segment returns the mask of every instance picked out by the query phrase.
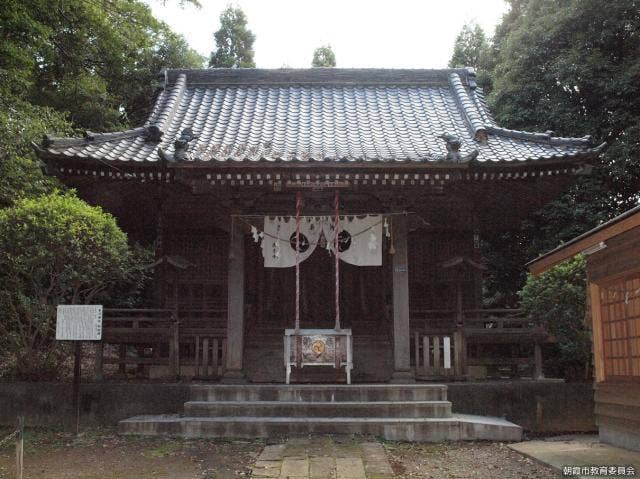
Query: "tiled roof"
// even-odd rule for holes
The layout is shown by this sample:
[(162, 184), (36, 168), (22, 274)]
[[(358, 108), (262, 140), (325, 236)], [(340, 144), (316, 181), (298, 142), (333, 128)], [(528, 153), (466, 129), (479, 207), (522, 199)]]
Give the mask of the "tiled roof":
[(419, 70), (331, 69), (319, 68), (302, 70), (224, 69), (196, 70), (169, 70), (164, 72), (164, 86), (149, 118), (143, 127), (121, 132), (102, 134), (87, 133), (87, 137), (78, 139), (46, 138), (39, 150), (41, 157), (93, 159), (110, 162), (206, 162), (214, 166), (220, 162), (296, 161), (303, 162), (437, 162), (441, 161), (494, 163), (583, 157), (597, 153), (589, 138), (558, 138), (549, 133), (527, 133), (500, 128), (493, 120), (471, 70)]

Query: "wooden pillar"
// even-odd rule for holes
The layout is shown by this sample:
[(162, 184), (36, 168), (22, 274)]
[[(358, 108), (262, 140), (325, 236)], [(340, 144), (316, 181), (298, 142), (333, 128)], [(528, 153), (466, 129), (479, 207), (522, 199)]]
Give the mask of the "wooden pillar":
[(98, 340), (95, 344), (95, 353), (94, 372), (94, 376), (96, 381), (101, 381), (104, 379), (103, 356), (103, 342)]
[(119, 374), (123, 376), (126, 375), (126, 362), (127, 348), (126, 344), (119, 344)]
[(180, 338), (179, 323), (178, 319), (174, 315), (174, 320), (171, 327), (171, 341), (170, 345), (171, 355), (171, 373), (174, 378), (180, 378)]
[(221, 382), (230, 383), (242, 383), (246, 381), (243, 372), (244, 329), (245, 267), (244, 237), (240, 222), (232, 220), (230, 233), (228, 267), (228, 298), (227, 309), (228, 313), (227, 324), (227, 345), (226, 368)]
[(543, 369), (543, 364), (541, 347), (540, 343), (536, 341), (534, 345), (534, 379), (538, 380), (544, 378)]
[(596, 283), (589, 282), (589, 297), (592, 329), (595, 376), (596, 382), (603, 382), (605, 377), (602, 325), (601, 313), (600, 288)]
[(464, 328), (458, 327), (453, 335), (454, 341), (454, 373), (457, 379), (466, 379), (467, 373), (466, 365), (467, 363), (467, 348)]
[(410, 368), (410, 336), (409, 313), (409, 286), (408, 263), (408, 233), (406, 216), (396, 216), (393, 221), (393, 240), (395, 251), (393, 258), (393, 307), (394, 371), (390, 382), (399, 383), (416, 382)]

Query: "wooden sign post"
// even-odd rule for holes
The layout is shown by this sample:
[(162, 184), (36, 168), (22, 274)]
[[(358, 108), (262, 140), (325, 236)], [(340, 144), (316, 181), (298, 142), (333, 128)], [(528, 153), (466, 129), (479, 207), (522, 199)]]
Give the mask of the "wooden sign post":
[(16, 479), (23, 479), (24, 457), (24, 416), (18, 416), (17, 420), (16, 433)]
[(73, 403), (76, 419), (75, 424), (76, 434), (79, 434), (80, 410), (80, 403), (79, 399), (80, 393), (82, 341), (100, 341), (102, 337), (102, 319), (103, 309), (102, 305), (58, 305), (57, 310), (56, 333), (56, 340), (74, 341), (74, 369), (73, 392)]

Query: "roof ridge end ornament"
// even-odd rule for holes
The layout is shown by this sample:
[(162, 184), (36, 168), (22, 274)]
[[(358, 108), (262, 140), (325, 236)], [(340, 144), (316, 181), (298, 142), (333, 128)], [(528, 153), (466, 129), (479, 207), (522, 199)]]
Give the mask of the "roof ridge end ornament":
[(155, 124), (152, 124), (145, 127), (144, 131), (143, 136), (147, 142), (157, 142), (161, 141), (161, 139), (164, 133), (160, 128), (160, 127)]
[(198, 138), (193, 132), (192, 128), (188, 127), (183, 129), (181, 133), (179, 138), (174, 141), (174, 157), (175, 161), (190, 160), (190, 156), (188, 152), (189, 148), (189, 143), (194, 140)]
[(479, 153), (478, 149), (476, 148), (464, 156), (460, 154), (461, 141), (458, 136), (448, 133), (443, 134), (438, 136), (446, 142), (447, 153), (445, 157), (441, 157), (441, 160), (452, 161), (452, 162), (463, 163), (469, 162), (474, 160), (478, 157)]
[(478, 88), (476, 77), (476, 72), (474, 68), (472, 67), (466, 67), (465, 69), (467, 73), (467, 81), (468, 85), (471, 90), (476, 90), (477, 86)]
[(176, 161), (174, 155), (168, 153), (164, 151), (162, 147), (158, 147), (157, 151), (160, 161), (165, 164), (168, 163), (175, 163)]

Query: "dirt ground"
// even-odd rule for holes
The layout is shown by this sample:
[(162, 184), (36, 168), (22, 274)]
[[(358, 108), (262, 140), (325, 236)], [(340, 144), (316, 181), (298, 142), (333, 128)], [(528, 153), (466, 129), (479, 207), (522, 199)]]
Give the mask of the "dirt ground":
[(551, 468), (538, 463), (509, 449), (505, 444), (485, 442), (428, 444), (410, 443), (399, 443), (385, 442), (386, 451), (393, 470), (397, 478), (462, 479), (537, 479), (556, 478), (560, 477), (560, 473)]
[[(183, 440), (164, 438), (136, 438), (119, 436), (112, 430), (91, 430), (77, 437), (73, 434), (39, 430), (25, 433), (24, 479), (135, 479), (221, 479), (250, 476), (251, 465), (264, 446), (264, 441), (236, 440)], [(15, 466), (14, 447), (0, 448), (0, 479), (13, 479)]]
[[(109, 429), (86, 431), (78, 437), (70, 433), (47, 430), (27, 430), (25, 437), (25, 479), (224, 479), (250, 476), (251, 466), (264, 447), (265, 440), (187, 440), (160, 438), (142, 438), (122, 437)], [(382, 441), (397, 478), (469, 478), (506, 479), (551, 478), (558, 477), (557, 473), (522, 456), (499, 443), (451, 443), (434, 445)], [(15, 460), (13, 445), (0, 447), (0, 479), (13, 479)], [(0, 429), (0, 439), (10, 432)]]

